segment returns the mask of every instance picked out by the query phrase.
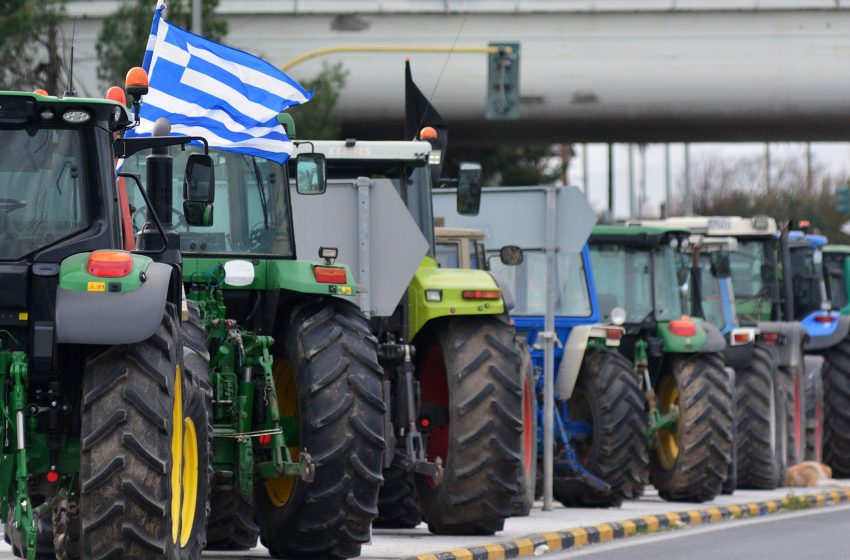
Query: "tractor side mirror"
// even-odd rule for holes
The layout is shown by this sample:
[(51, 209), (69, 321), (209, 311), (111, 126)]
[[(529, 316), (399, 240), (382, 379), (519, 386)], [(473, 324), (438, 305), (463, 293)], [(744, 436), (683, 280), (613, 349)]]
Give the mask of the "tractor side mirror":
[(483, 175), (481, 165), (477, 163), (466, 162), (462, 162), (459, 168), (458, 175), (457, 198), (457, 212), (461, 215), (477, 216), (479, 212), (481, 198)]
[(304, 153), (298, 155), (296, 159), (296, 189), (299, 194), (313, 195), (322, 194), (326, 191), (327, 185), (326, 160), (324, 154), (314, 153)]
[(503, 264), (509, 266), (517, 266), (523, 263), (524, 257), (523, 250), (519, 246), (505, 246), (500, 249), (500, 259)]
[(188, 225), (205, 227), (213, 225), (213, 206), (215, 195), (215, 186), (214, 169), (212, 159), (208, 154), (198, 154), (189, 154), (184, 177), (184, 214)]

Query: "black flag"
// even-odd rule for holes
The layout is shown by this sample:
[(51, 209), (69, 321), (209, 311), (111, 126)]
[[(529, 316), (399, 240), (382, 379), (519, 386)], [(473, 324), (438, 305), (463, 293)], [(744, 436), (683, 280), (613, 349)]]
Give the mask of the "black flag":
[(436, 187), (439, 181), (443, 162), (446, 154), (448, 127), (446, 122), (413, 81), (410, 66), (410, 60), (405, 60), (405, 140), (419, 140), (419, 133), (422, 128), (428, 126), (433, 127), (437, 133), (437, 140), (431, 140), (432, 148), (440, 150), (441, 154), (440, 165), (432, 165), (432, 184)]

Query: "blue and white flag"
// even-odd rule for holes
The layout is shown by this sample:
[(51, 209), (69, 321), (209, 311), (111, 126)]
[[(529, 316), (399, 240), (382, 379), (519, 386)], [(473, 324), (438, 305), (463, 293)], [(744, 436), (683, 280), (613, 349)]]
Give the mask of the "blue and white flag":
[(313, 95), (284, 73), (266, 61), (245, 52), (205, 39), (168, 22), (162, 16), (166, 4), (160, 0), (155, 12), (143, 65), (149, 76), (149, 93), (143, 98), (140, 116), (142, 123), (127, 136), (150, 136), (155, 120), (163, 116), (171, 122), (172, 135), (198, 136), (206, 138), (210, 146), (269, 159), (281, 163), (287, 160), (294, 147), (276, 117), (285, 108), (307, 102)]

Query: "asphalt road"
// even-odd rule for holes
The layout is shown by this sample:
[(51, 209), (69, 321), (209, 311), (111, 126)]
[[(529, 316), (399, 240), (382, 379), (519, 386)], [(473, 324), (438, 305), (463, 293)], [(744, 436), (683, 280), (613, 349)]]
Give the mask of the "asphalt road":
[(780, 513), (766, 517), (674, 531), (640, 537), (634, 537), (603, 545), (593, 545), (584, 549), (550, 555), (551, 560), (570, 560), (576, 558), (591, 560), (764, 560), (790, 559), (798, 560), (847, 560), (850, 556), (850, 505), (829, 508)]

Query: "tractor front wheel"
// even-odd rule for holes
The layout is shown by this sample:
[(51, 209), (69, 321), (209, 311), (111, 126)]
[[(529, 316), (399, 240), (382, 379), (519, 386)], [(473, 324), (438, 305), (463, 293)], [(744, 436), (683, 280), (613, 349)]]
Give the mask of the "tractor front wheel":
[(444, 466), (443, 479), (437, 483), (429, 477), (417, 475), (417, 488), (424, 516), (431, 532), (439, 534), (470, 535), (487, 535), (502, 530), (505, 518), (510, 517), (522, 458), (522, 385), (520, 377), (520, 360), (515, 341), (515, 334), (506, 316), (476, 316), (446, 319), (417, 350), (421, 383), (422, 414), (429, 417), (430, 431), (427, 442), (427, 455), (430, 462), (440, 458)]
[(645, 432), (646, 414), (644, 410), (645, 399), (637, 376), (628, 360), (618, 353), (610, 350), (595, 350), (585, 355), (575, 389), (567, 403), (571, 422), (580, 422), (589, 425), (591, 434), (572, 440), (577, 456), (586, 469), (609, 484), (612, 490), (611, 495), (600, 496), (589, 490), (574, 484), (565, 486), (570, 489), (569, 495), (558, 492), (559, 484), (555, 485), (558, 500), (572, 507), (603, 507), (620, 504), (623, 499), (635, 499), (641, 496), (649, 477), (648, 439)]
[(280, 340), (282, 354), (275, 359), (274, 370), (278, 404), (282, 422), (299, 425), (299, 439), (287, 441), (294, 460), (305, 449), (315, 465), (315, 479), (310, 483), (295, 475), (262, 481), (256, 485), (255, 504), (262, 542), (275, 557), (317, 558), (348, 558), (360, 555), (360, 546), (370, 540), (370, 526), (377, 513), (377, 495), (382, 482), (383, 453), (386, 447), (383, 430), (384, 403), (382, 393), (382, 371), (377, 359), (377, 340), (371, 335), (367, 321), (359, 309), (349, 302), (329, 297), (308, 297), (293, 303)]
[(714, 499), (720, 493), (732, 459), (733, 433), (732, 387), (730, 377), (724, 368), (722, 356), (715, 354), (695, 354), (670, 357), (672, 362), (660, 378), (657, 389), (659, 410), (664, 414), (678, 411), (675, 427), (659, 430), (655, 447), (650, 459), (650, 478), (664, 500), (702, 502)]

